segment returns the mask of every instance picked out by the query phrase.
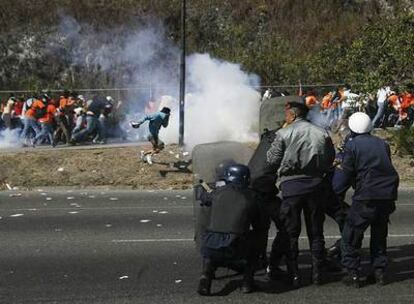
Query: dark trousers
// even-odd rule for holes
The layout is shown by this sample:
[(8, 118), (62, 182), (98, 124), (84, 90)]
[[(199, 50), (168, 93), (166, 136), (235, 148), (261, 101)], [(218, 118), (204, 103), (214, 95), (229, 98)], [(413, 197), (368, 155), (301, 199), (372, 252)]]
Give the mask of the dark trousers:
[(265, 216), (266, 224), (264, 233), (262, 235), (262, 248), (267, 249), (268, 234), (270, 227), (272, 221), (275, 224), (277, 231), (276, 235), (273, 241), (270, 254), (269, 263), (270, 269), (274, 269), (279, 267), (281, 261), (284, 256), (286, 256), (289, 245), (289, 238), (280, 217), (281, 199), (276, 196), (271, 197), (273, 198), (267, 200), (263, 200), (262, 203), (265, 208)]
[(301, 214), (303, 209), (312, 257), (312, 261), (317, 264), (323, 263), (324, 255), (325, 243), (323, 231), (323, 226), (325, 218), (325, 206), (322, 193), (320, 186), (311, 193), (283, 198), (280, 212), (282, 221), (287, 233), (289, 240), (289, 246), (287, 256), (288, 266), (297, 270), (297, 262), (299, 250), (298, 241), (301, 230)]
[[(325, 214), (334, 220), (337, 224), (340, 232), (342, 233), (345, 223), (347, 213), (349, 209), (349, 205), (343, 201), (343, 199), (336, 194), (333, 189), (330, 181), (325, 183), (323, 188), (325, 203)], [(339, 247), (341, 242), (341, 238), (335, 242), (335, 247)]]
[(57, 142), (61, 141), (67, 143), (68, 143), (71, 137), (71, 127), (69, 122), (66, 116), (64, 115), (60, 115), (62, 116), (57, 117), (57, 128), (54, 137), (55, 142)]
[(214, 277), (214, 274), (217, 268), (222, 267), (233, 269), (239, 272), (243, 272), (245, 280), (253, 281), (254, 271), (258, 258), (256, 233), (251, 231), (244, 237), (239, 239), (227, 247), (213, 248), (208, 248), (203, 243), (201, 250), (203, 258), (203, 265), (202, 274), (207, 276), (210, 279)]
[(342, 264), (349, 270), (358, 270), (360, 267), (360, 251), (364, 234), (367, 228), (371, 226), (370, 252), (371, 258), (371, 264), (373, 269), (379, 268), (383, 269), (387, 267), (388, 261), (386, 253), (387, 245), (388, 226), (389, 216), (395, 209), (395, 203), (392, 201), (354, 201), (349, 211), (344, 228), (342, 238)]

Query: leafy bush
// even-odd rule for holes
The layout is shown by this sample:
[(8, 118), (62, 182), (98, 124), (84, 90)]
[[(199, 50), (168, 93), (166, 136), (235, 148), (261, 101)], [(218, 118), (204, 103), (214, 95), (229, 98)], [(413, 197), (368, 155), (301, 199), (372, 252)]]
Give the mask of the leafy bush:
[(396, 151), (399, 155), (407, 155), (414, 156), (414, 132), (412, 128), (401, 128), (401, 129), (394, 131), (392, 131), (392, 142), (394, 143)]

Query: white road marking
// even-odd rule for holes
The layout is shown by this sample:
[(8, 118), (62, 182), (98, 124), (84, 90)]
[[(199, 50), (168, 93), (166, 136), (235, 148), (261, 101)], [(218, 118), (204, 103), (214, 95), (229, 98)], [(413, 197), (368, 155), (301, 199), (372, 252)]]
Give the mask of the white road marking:
[[(110, 242), (117, 243), (147, 243), (154, 242), (152, 243), (161, 242), (192, 242), (195, 240), (192, 238), (177, 238), (173, 239), (167, 238), (165, 239), (137, 239), (121, 240), (123, 239), (117, 240), (113, 240)], [(414, 238), (414, 234), (391, 234), (387, 237), (390, 238)], [(325, 236), (325, 239), (339, 239), (342, 237), (339, 235), (336, 235), (332, 236)], [(304, 237), (300, 237), (300, 240), (307, 240), (307, 237), (303, 236)], [(370, 238), (369, 234), (364, 238)], [(272, 239), (274, 238), (270, 238), (268, 239)]]
[[(128, 206), (124, 207), (81, 207), (82, 210), (121, 210), (126, 209), (124, 210), (135, 209), (152, 209), (155, 207), (153, 206)], [(31, 208), (19, 208), (15, 209), (0, 209), (0, 211), (4, 212), (11, 211), (29, 211), (34, 210)], [(48, 211), (71, 210), (75, 208), (73, 208), (66, 207), (62, 208), (51, 208), (37, 209), (40, 210)], [(194, 208), (190, 205), (186, 205), (188, 206), (175, 206), (167, 207), (167, 209), (190, 209)], [(72, 203), (71, 206), (79, 206), (78, 204)], [(162, 208), (166, 208), (165, 206)]]

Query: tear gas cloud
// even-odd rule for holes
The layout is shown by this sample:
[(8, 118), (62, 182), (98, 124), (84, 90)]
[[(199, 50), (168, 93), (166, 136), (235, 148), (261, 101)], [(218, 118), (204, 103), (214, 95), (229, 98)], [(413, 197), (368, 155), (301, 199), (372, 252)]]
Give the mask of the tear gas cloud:
[[(195, 144), (226, 140), (231, 140), (245, 142), (257, 140), (257, 135), (253, 129), (258, 124), (260, 94), (252, 88), (260, 82), (256, 76), (247, 74), (242, 71), (239, 65), (226, 62), (211, 58), (208, 54), (193, 54), (188, 59), (188, 88), (190, 93), (186, 96), (185, 119), (185, 143), (192, 148)], [(168, 143), (175, 142), (178, 137), (179, 110), (175, 107), (172, 115), (170, 128), (166, 129), (162, 135)]]
[[(106, 74), (106, 79), (111, 79), (110, 84), (106, 83), (106, 87), (128, 87), (137, 88), (122, 93), (121, 98), (128, 107), (126, 118), (122, 125), (127, 128), (129, 120), (137, 120), (145, 114), (145, 106), (149, 100), (154, 100), (157, 109), (163, 106), (171, 106), (172, 112), (169, 128), (161, 130), (160, 137), (167, 143), (174, 143), (178, 142), (179, 116), (178, 102), (179, 86), (179, 65), (180, 51), (169, 36), (160, 22), (152, 20), (146, 21), (136, 30), (121, 28), (97, 31), (88, 24), (82, 24), (73, 18), (62, 14), (60, 23), (55, 32), (44, 38), (49, 55), (64, 57), (70, 64), (63, 77), (74, 77), (73, 71), (81, 71), (86, 78), (74, 81), (83, 87), (98, 88), (105, 85), (98, 82), (100, 75)], [(258, 140), (254, 128), (258, 126), (260, 94), (253, 87), (259, 85), (259, 77), (244, 72), (239, 65), (218, 60), (207, 54), (192, 54), (187, 59), (187, 76), (185, 118), (185, 142), (191, 149), (195, 144), (225, 140), (250, 141)], [(137, 130), (127, 129), (129, 137), (143, 138), (145, 126)], [(117, 94), (113, 92), (113, 98), (118, 99)]]

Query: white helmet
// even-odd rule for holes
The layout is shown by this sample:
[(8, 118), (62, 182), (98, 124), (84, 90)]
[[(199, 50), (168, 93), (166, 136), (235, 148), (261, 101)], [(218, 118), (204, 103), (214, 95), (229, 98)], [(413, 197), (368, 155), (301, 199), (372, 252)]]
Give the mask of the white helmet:
[(113, 102), (114, 100), (112, 96), (106, 96), (106, 100), (109, 102)]
[(348, 124), (351, 131), (357, 134), (361, 134), (368, 133), (373, 129), (372, 123), (370, 117), (366, 114), (362, 112), (358, 112), (351, 115), (348, 121)]

